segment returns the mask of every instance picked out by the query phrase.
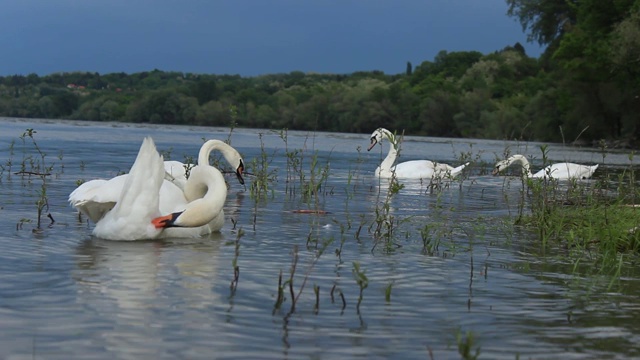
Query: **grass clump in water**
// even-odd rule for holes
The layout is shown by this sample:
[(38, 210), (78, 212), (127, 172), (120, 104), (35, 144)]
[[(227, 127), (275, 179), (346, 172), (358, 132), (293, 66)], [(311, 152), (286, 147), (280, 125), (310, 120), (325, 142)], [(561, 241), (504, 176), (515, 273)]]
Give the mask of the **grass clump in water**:
[[(620, 252), (631, 252), (637, 254), (640, 249), (640, 209), (635, 204), (638, 192), (633, 168), (631, 166), (618, 175), (607, 174), (604, 178), (594, 181), (542, 179), (527, 179), (523, 185), (527, 194), (521, 201), (528, 201), (530, 206), (530, 214), (519, 214), (519, 222), (537, 230), (538, 237), (544, 247), (550, 244), (560, 245), (569, 251), (587, 255), (604, 264), (618, 264)], [(546, 165), (546, 149), (542, 146), (543, 156)]]

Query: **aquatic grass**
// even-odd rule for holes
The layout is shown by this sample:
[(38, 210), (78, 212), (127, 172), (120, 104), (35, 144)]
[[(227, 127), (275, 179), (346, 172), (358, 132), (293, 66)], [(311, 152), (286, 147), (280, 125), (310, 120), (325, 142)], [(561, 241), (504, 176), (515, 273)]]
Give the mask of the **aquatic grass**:
[(345, 231), (351, 228), (350, 222), (348, 219), (348, 223), (346, 228), (344, 224), (343, 224), (334, 219), (333, 222), (339, 224), (340, 228), (340, 242), (339, 246), (340, 247), (335, 250), (336, 257), (337, 256), (340, 263), (342, 262), (342, 253), (344, 245), (346, 241)]
[(7, 148), (9, 157), (5, 162), (4, 164), (0, 164), (0, 182), (2, 182), (6, 173), (6, 180), (10, 181), (11, 179), (13, 163), (13, 158), (15, 154), (15, 141), (16, 140), (12, 139), (9, 144), (8, 149)]
[[(578, 269), (577, 264), (586, 261), (590, 264), (583, 268), (590, 272), (613, 276), (620, 271), (620, 253), (640, 254), (640, 209), (634, 206), (639, 194), (633, 164), (634, 153), (630, 153), (630, 165), (618, 174), (608, 174), (594, 181), (585, 181), (573, 180), (561, 181), (549, 178), (537, 179), (526, 179), (523, 185), (523, 197), (520, 201), (529, 203), (529, 213), (519, 215), (516, 223), (535, 230), (543, 250), (551, 246), (559, 246), (567, 251), (557, 255), (568, 257), (576, 264), (574, 271)], [(547, 166), (547, 146), (541, 146), (543, 162)]]
[(358, 175), (360, 172), (360, 166), (364, 160), (362, 156), (362, 146), (357, 146), (356, 150), (358, 155), (355, 161), (355, 169), (350, 167), (348, 171), (347, 178), (347, 182), (345, 186), (344, 192), (345, 196), (345, 208), (349, 208), (349, 203), (355, 196), (358, 190)]
[(357, 284), (359, 288), (359, 294), (357, 303), (356, 308), (358, 316), (360, 313), (360, 306), (362, 302), (363, 298), (363, 294), (364, 290), (368, 287), (369, 281), (365, 273), (361, 268), (359, 262), (355, 261), (354, 260), (352, 272)]
[(240, 268), (238, 264), (238, 260), (240, 253), (240, 240), (244, 235), (244, 230), (240, 227), (237, 232), (236, 237), (234, 243), (234, 257), (232, 261), (232, 267), (234, 275), (231, 281), (230, 286), (230, 297), (234, 297), (237, 289), (240, 273)]
[[(297, 244), (293, 246), (291, 253), (292, 258), (289, 273), (289, 278), (283, 282), (282, 277), (282, 269), (279, 273), (277, 296), (272, 313), (273, 315), (281, 309), (284, 302), (286, 300), (285, 295), (286, 289), (288, 291), (291, 303), (290, 308), (285, 317), (286, 320), (296, 312), (296, 307), (300, 297), (304, 290), (311, 274), (317, 263), (326, 250), (330, 245), (332, 241), (326, 241), (321, 248), (319, 248), (314, 252), (313, 257), (308, 265), (304, 274), (302, 274), (302, 281), (297, 291), (295, 290), (294, 281), (299, 263), (299, 248)], [(319, 297), (320, 287), (314, 284), (314, 294), (315, 296), (314, 311), (316, 315), (319, 310)]]
[[(28, 128), (20, 136), (23, 146), (23, 158), (20, 171), (16, 172), (15, 175), (20, 175), (23, 181), (31, 182), (32, 175), (40, 180), (40, 188), (36, 191), (37, 195), (36, 206), (37, 211), (35, 232), (42, 231), (42, 219), (44, 211), (48, 212), (46, 216), (50, 219), (49, 228), (56, 222), (49, 211), (49, 198), (47, 194), (48, 184), (48, 178), (51, 176), (54, 169), (54, 164), (47, 164), (46, 159), (46, 154), (41, 148), (35, 138), (36, 130)], [(32, 155), (31, 150), (27, 149), (27, 141), (33, 150), (35, 150), (36, 155)], [(24, 222), (20, 222), (19, 228), (22, 228)]]
[(435, 235), (435, 227), (431, 224), (425, 224), (421, 230), (420, 228), (420, 233), (423, 245), (422, 252), (426, 255), (432, 256), (437, 254), (440, 243), (440, 239)]
[(385, 300), (388, 303), (392, 302), (391, 301), (391, 295), (393, 286), (393, 282), (391, 282), (384, 288)]
[(254, 177), (249, 189), (250, 191), (250, 195), (256, 202), (267, 199), (269, 192), (273, 198), (274, 195), (274, 189), (270, 188), (269, 183), (276, 181), (277, 173), (276, 169), (270, 169), (270, 166), (273, 159), (267, 154), (264, 143), (263, 134), (259, 133), (258, 135), (260, 143), (260, 156), (256, 158), (253, 158), (249, 165), (250, 172)]
[(320, 195), (322, 194), (327, 195), (322, 189), (323, 185), (326, 189), (326, 183), (329, 176), (329, 162), (326, 162), (324, 166), (320, 168), (318, 165), (318, 153), (316, 150), (309, 160), (309, 175), (307, 178), (302, 170), (300, 173), (301, 178), (301, 198), (304, 203), (311, 205), (313, 209), (318, 210), (320, 209)]
[(314, 283), (313, 288), (315, 296), (314, 313), (317, 315), (319, 312), (319, 299), (320, 299), (319, 295), (320, 291), (320, 287)]
[[(320, 164), (318, 151), (314, 149), (312, 155), (307, 155), (307, 143), (309, 136), (305, 138), (304, 149), (289, 149), (287, 129), (282, 129), (278, 134), (285, 145), (285, 153), (287, 158), (285, 191), (291, 198), (295, 198), (298, 191), (300, 192), (301, 200), (316, 210), (320, 210), (320, 195), (334, 194), (327, 188), (327, 184), (330, 173), (330, 155), (324, 164)], [(308, 170), (305, 169), (308, 165)]]
[(270, 159), (267, 153), (264, 145), (263, 134), (259, 132), (260, 150), (260, 156), (256, 158), (253, 158), (248, 167), (253, 177), (253, 179), (249, 188), (250, 196), (254, 201), (253, 214), (252, 223), (253, 221), (253, 230), (256, 230), (258, 207), (260, 203), (266, 201), (269, 196), (269, 192), (271, 193), (271, 197), (275, 197), (275, 190), (270, 187), (270, 183), (277, 181), (277, 170), (269, 168), (273, 159)]
[[(462, 359), (467, 360), (475, 360), (479, 358), (480, 354), (480, 347), (475, 343), (477, 342), (474, 334), (471, 330), (463, 334), (462, 330), (458, 329), (456, 333), (456, 340), (458, 352)], [(474, 348), (475, 346), (475, 352), (473, 352)]]
[[(294, 174), (298, 172), (301, 167), (301, 159), (299, 155), (300, 150), (296, 149), (290, 150), (288, 142), (288, 129), (283, 127), (278, 133), (279, 136), (284, 143), (285, 147), (285, 154), (287, 159), (286, 166), (286, 172), (285, 193), (289, 193), (289, 186), (293, 186)], [(295, 192), (295, 189), (291, 189), (291, 191)]]
[(391, 201), (394, 195), (398, 194), (399, 192), (404, 186), (398, 182), (394, 175), (389, 181), (389, 187), (382, 202), (378, 201), (376, 204), (375, 213), (375, 218), (369, 228), (369, 232), (373, 234), (374, 240), (374, 244), (372, 251), (376, 248), (379, 243), (383, 242), (385, 251), (390, 252), (395, 248), (394, 237), (394, 231), (396, 230), (400, 223), (406, 221), (406, 219), (397, 219), (393, 214), (391, 206)]
[(333, 295), (337, 292), (340, 297), (342, 302), (342, 306), (341, 311), (343, 312), (347, 305), (346, 298), (345, 300), (344, 294), (341, 289), (337, 287), (337, 284), (334, 284), (331, 289), (330, 292), (331, 304), (335, 303), (335, 295)]

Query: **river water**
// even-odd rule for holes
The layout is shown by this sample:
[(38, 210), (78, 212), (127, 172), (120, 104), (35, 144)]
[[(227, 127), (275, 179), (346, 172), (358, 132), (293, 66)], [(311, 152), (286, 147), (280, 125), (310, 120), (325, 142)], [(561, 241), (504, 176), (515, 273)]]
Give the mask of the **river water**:
[[(540, 144), (405, 136), (401, 152), (402, 160), (429, 159), (457, 165), (465, 158), (472, 162), (461, 179), (433, 188), (419, 182), (408, 182), (388, 203), (394, 226), (388, 241), (374, 237), (377, 216), (384, 208), (386, 186), (372, 175), (389, 145), (366, 152), (370, 135), (288, 131), (286, 136), (267, 130), (188, 127), (15, 119), (0, 119), (0, 160), (3, 168), (0, 186), (0, 247), (0, 359), (302, 359), (387, 359), (460, 359), (459, 342), (466, 342), (485, 359), (623, 359), (640, 357), (640, 275), (631, 265), (614, 284), (608, 276), (579, 276), (567, 255), (540, 246), (533, 230), (513, 226), (522, 184), (516, 177), (491, 177), (491, 166), (507, 152), (541, 157)], [(124, 242), (100, 240), (91, 236), (92, 225), (69, 206), (66, 199), (79, 181), (113, 177), (129, 169), (145, 136), (152, 136), (159, 150), (174, 161), (196, 156), (203, 139), (230, 137), (232, 145), (242, 153), (249, 172), (255, 175), (265, 167), (270, 180), (265, 198), (253, 197), (249, 186), (257, 177), (247, 173), (245, 187), (228, 176), (227, 220), (222, 232), (200, 239)], [(602, 164), (593, 179), (638, 163), (629, 153), (550, 145), (549, 160)], [(20, 138), (27, 128), (37, 131), (32, 135), (51, 169), (45, 188), (52, 221), (43, 215), (41, 230), (37, 230), (37, 203), (42, 186), (40, 178), (13, 174), (41, 159), (29, 137)], [(353, 272), (356, 262), (368, 281), (358, 308), (360, 287)], [(323, 170), (327, 175), (316, 192), (307, 197), (305, 181), (322, 179)], [(287, 170), (287, 152), (301, 162), (301, 171)], [(279, 273), (283, 273), (284, 302), (277, 308)], [(293, 310), (289, 284), (294, 261), (293, 290), (297, 299)], [(296, 210), (323, 210), (324, 215), (300, 213)], [(533, 162), (533, 170), (540, 168), (541, 160)]]

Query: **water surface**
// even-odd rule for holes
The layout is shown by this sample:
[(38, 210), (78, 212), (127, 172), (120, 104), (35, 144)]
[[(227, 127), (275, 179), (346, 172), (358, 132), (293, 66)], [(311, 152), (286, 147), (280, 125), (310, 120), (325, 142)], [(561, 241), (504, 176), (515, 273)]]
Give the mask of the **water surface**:
[[(542, 164), (541, 144), (406, 137), (401, 152), (402, 160), (426, 158), (457, 165), (466, 153), (473, 162), (462, 179), (434, 189), (421, 182), (410, 182), (390, 201), (390, 211), (396, 220), (391, 243), (387, 246), (373, 237), (376, 209), (380, 210), (387, 188), (371, 175), (388, 148), (366, 151), (369, 134), (287, 132), (287, 143), (277, 131), (234, 129), (231, 144), (241, 152), (248, 165), (266, 152), (273, 181), (266, 199), (255, 201), (249, 189), (255, 178), (248, 174), (246, 188), (229, 176), (230, 189), (226, 205), (227, 223), (220, 233), (205, 238), (128, 242), (107, 241), (91, 237), (92, 226), (67, 205), (67, 197), (79, 180), (112, 177), (129, 170), (144, 136), (152, 136), (166, 157), (183, 161), (186, 155), (195, 158), (203, 138), (227, 139), (230, 129), (56, 121), (5, 119), (0, 121), (1, 163), (12, 162), (11, 172), (20, 171), (20, 163), (34, 153), (30, 140), (18, 138), (29, 127), (37, 131), (34, 137), (53, 169), (46, 189), (54, 224), (44, 217), (42, 231), (33, 231), (41, 180), (3, 173), (0, 194), (3, 233), (0, 243), (0, 358), (101, 359), (359, 358), (460, 359), (455, 335), (471, 333), (483, 359), (551, 359), (607, 359), (640, 357), (639, 273), (629, 269), (615, 287), (608, 288), (610, 279), (579, 278), (563, 255), (542, 250), (532, 230), (512, 226), (522, 185), (518, 178), (489, 176), (492, 164), (506, 152), (536, 156), (534, 170)], [(550, 145), (549, 160), (602, 164), (596, 177), (637, 163), (626, 153)], [(311, 159), (317, 158), (317, 176), (325, 166), (329, 174), (317, 197), (303, 197), (299, 175), (287, 173), (287, 150), (302, 153), (305, 181), (311, 179)], [(288, 286), (282, 306), (274, 311), (280, 273), (288, 280), (295, 253), (298, 258), (293, 282), (296, 295), (304, 284), (293, 314)], [(369, 280), (358, 312), (359, 288), (352, 271), (357, 261)], [(432, 255), (425, 251), (421, 231), (439, 245)], [(234, 258), (240, 271), (236, 290), (232, 291)], [(327, 215), (298, 214), (299, 209), (327, 210)], [(384, 295), (391, 285), (390, 300)]]

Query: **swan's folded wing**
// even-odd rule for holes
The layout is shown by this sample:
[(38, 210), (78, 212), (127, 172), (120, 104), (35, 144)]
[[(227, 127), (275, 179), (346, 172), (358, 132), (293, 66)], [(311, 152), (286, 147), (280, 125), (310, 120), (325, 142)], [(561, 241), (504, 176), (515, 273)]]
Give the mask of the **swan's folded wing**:
[(72, 204), (75, 208), (88, 217), (95, 223), (102, 219), (105, 215), (107, 213), (115, 206), (116, 202), (99, 202), (88, 200), (83, 200), (76, 203)]
[(71, 205), (77, 209), (95, 223), (102, 219), (106, 213), (114, 207), (126, 181), (127, 175), (121, 175), (109, 180), (99, 179), (89, 181), (84, 183), (74, 190), (69, 196), (69, 201)]

